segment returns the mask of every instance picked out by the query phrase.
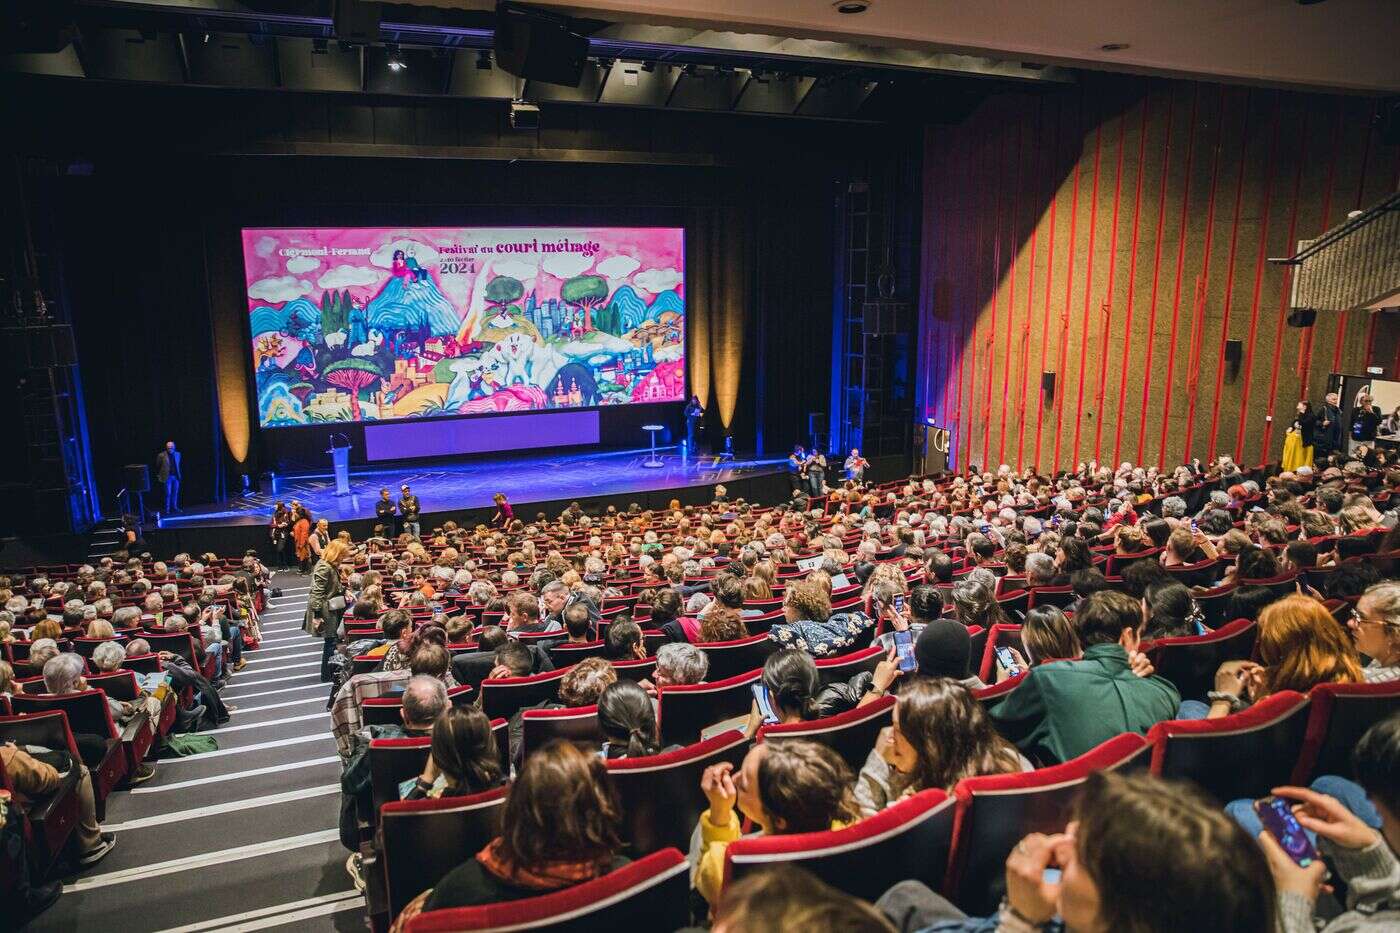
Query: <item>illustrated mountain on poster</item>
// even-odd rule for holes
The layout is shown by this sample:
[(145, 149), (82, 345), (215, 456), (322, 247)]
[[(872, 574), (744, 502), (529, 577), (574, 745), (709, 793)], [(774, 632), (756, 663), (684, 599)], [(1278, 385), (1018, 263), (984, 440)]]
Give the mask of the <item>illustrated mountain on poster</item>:
[(430, 275), (407, 286), (399, 276), (390, 276), (376, 297), (366, 305), (366, 314), (370, 326), (385, 332), (400, 329), (436, 336), (456, 335), (461, 322), (455, 308), (441, 292)]

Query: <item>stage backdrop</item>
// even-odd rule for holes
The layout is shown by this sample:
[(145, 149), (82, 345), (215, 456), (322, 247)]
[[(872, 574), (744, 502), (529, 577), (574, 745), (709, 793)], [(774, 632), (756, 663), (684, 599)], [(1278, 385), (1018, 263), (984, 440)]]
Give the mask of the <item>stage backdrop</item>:
[(259, 418), (264, 427), (393, 420), (519, 411), (678, 401), (685, 397), (684, 342), (685, 334), (684, 233), (681, 228), (498, 227), (494, 228), (413, 228), (243, 229), (242, 237)]

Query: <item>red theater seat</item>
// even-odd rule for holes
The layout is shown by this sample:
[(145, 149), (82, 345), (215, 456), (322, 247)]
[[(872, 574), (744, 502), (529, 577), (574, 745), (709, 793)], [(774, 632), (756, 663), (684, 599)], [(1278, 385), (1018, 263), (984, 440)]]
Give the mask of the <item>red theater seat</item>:
[(1148, 733), (1148, 740), (1153, 743), (1152, 771), (1162, 776), (1192, 779), (1222, 803), (1241, 798), (1257, 798), (1267, 795), (1271, 788), (1289, 780), (1299, 756), (1308, 720), (1308, 698), (1294, 691), (1280, 691), (1233, 715), (1213, 720), (1176, 720), (1157, 723)]
[(1400, 711), (1400, 681), (1386, 683), (1326, 684), (1315, 686), (1309, 693), (1311, 705), (1302, 748), (1291, 779), (1294, 785), (1306, 786), (1319, 775), (1332, 775), (1353, 778), (1351, 753), (1363, 734), (1373, 725)]
[(733, 842), (725, 850), (725, 880), (727, 884), (760, 869), (780, 864), (791, 864), (810, 871), (830, 885), (853, 896), (870, 901), (877, 899), (897, 880), (916, 879), (937, 890), (941, 885), (945, 874), (953, 830), (956, 800), (937, 788), (920, 792), (844, 829), (824, 832), (756, 837)]
[(1069, 809), (1081, 783), (1094, 771), (1146, 768), (1151, 746), (1140, 734), (1124, 733), (1065, 763), (1028, 772), (987, 776), (965, 779), (954, 788), (957, 805), (951, 858), (944, 892), (973, 917), (992, 914), (1004, 891), (1004, 863), (1014, 845), (1030, 832), (1058, 833), (1067, 824)]
[(491, 718), (509, 718), (519, 709), (557, 698), (559, 685), (569, 668), (527, 676), (482, 681), (480, 690), (482, 709)]
[(687, 848), (699, 815), (709, 806), (700, 786), (701, 775), (709, 765), (729, 761), (737, 769), (751, 744), (740, 730), (731, 730), (684, 748), (653, 756), (607, 761), (607, 767), (623, 806), (624, 835), (634, 853), (645, 854), (668, 847)]
[(675, 930), (689, 922), (689, 863), (678, 849), (665, 849), (642, 858), (595, 880), (537, 897), (503, 903), (422, 913), (409, 922), (406, 933), (456, 933), (460, 931), (506, 931), (547, 929), (560, 933), (594, 933), (605, 930)]
[(995, 664), (995, 648), (1000, 647), (1009, 647), (1014, 648), (1024, 654), (1020, 633), (1021, 625), (998, 623), (991, 626), (982, 654), (973, 653), (972, 662), (979, 665), (977, 672), (983, 683), (992, 684), (996, 669)]
[(428, 737), (372, 739), (368, 749), (373, 805), (373, 813), (377, 814), (382, 804), (400, 800), (399, 786), (402, 782), (419, 776), (423, 771), (430, 753), (432, 739)]
[[(36, 880), (46, 877), (63, 852), (80, 816), (77, 788), (81, 775), (80, 769), (75, 766), (68, 771), (54, 791), (41, 797), (29, 799), (26, 809), (23, 830)], [(64, 712), (56, 710), (19, 717), (0, 716), (0, 741), (67, 751), (75, 763), (79, 761), (78, 753)], [(0, 762), (0, 787), (16, 793)]]
[(892, 723), (893, 710), (897, 702), (894, 696), (886, 695), (869, 704), (831, 716), (804, 722), (763, 726), (758, 732), (757, 741), (777, 741), (798, 738), (819, 742), (833, 748), (857, 774), (875, 745), (879, 731)]
[(873, 672), (876, 666), (886, 655), (886, 650), (878, 646), (872, 646), (852, 653), (815, 661), (821, 685), (825, 686), (835, 682), (846, 682), (857, 674), (866, 671)]
[(711, 726), (748, 714), (753, 704), (752, 686), (760, 680), (762, 670), (754, 669), (726, 679), (701, 684), (663, 687), (658, 690), (658, 719), (663, 745), (689, 745), (699, 741), (702, 731)]
[(385, 878), (391, 917), (395, 917), (415, 897), (434, 885), (450, 871), (477, 852), (499, 833), (507, 789), (503, 786), (493, 790), (465, 797), (396, 801), (384, 804), (380, 811), (379, 834), (379, 852)]
[(654, 677), (656, 664), (654, 655), (642, 659), (618, 661), (613, 662), (613, 667), (618, 677), (635, 681), (650, 680)]
[(696, 643), (696, 647), (704, 651), (709, 661), (709, 675), (712, 680), (721, 680), (762, 667), (768, 656), (778, 649), (778, 645), (766, 634), (759, 634), (742, 639), (720, 642)]
[(522, 760), (552, 740), (561, 739), (591, 746), (595, 751), (603, 742), (603, 734), (598, 720), (596, 704), (575, 708), (527, 710), (522, 714)]
[(1239, 618), (1208, 634), (1165, 638), (1145, 643), (1142, 648), (1150, 657), (1158, 675), (1174, 683), (1183, 699), (1204, 699), (1207, 692), (1214, 689), (1214, 678), (1220, 664), (1228, 660), (1247, 660), (1252, 656), (1258, 632), (1256, 621)]
[(60, 696), (47, 694), (18, 694), (11, 697), (11, 704), (16, 714), (20, 716), (60, 709), (66, 714), (70, 730), (74, 733), (94, 735), (105, 742), (106, 750), (103, 759), (97, 767), (91, 768), (94, 793), (98, 803), (99, 818), (103, 817), (105, 799), (128, 774), (130, 758), (127, 748), (141, 730), (149, 730), (149, 725), (144, 713), (137, 714), (120, 732), (112, 720), (105, 695), (101, 690), (91, 689), (82, 692)]
[(1071, 586), (1044, 586), (1030, 589), (1027, 609), (1048, 605), (1067, 610), (1077, 601)]

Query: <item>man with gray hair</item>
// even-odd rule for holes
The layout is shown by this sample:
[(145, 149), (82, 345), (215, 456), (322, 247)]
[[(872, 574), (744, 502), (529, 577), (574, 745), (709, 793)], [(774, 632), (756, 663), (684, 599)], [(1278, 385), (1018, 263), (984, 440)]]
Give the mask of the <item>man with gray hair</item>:
[(669, 686), (692, 685), (702, 683), (708, 671), (709, 662), (705, 652), (691, 644), (683, 642), (671, 642), (661, 646), (657, 651), (655, 672), (651, 684), (643, 682), (643, 686), (653, 686), (657, 688)]
[(1180, 519), (1185, 517), (1187, 512), (1187, 505), (1184, 499), (1179, 496), (1168, 496), (1163, 500), (1161, 508), (1161, 514), (1163, 518), (1172, 519)]
[(1055, 561), (1051, 555), (1040, 552), (1032, 552), (1027, 555), (1025, 568), (1027, 588), (1052, 585), (1055, 574)]
[(42, 671), (47, 662), (59, 654), (57, 643), (54, 639), (48, 638), (34, 640), (30, 647), (29, 663), (32, 668), (36, 668)]

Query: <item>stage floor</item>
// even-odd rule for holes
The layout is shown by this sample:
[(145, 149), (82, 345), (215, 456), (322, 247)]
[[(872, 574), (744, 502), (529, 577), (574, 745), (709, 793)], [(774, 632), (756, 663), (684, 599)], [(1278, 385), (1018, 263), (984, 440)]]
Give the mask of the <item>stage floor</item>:
[(644, 468), (648, 449), (617, 451), (594, 451), (572, 454), (509, 456), (469, 462), (386, 468), (365, 466), (351, 469), (349, 496), (336, 496), (330, 474), (278, 476), (275, 490), (236, 497), (222, 504), (191, 508), (177, 515), (163, 517), (156, 527), (168, 529), (267, 524), (276, 501), (301, 500), (315, 516), (332, 522), (372, 518), (380, 489), (387, 486), (396, 500), (402, 483), (408, 483), (419, 498), (424, 513), (491, 507), (493, 494), (504, 491), (522, 519), (533, 517), (529, 503), (726, 483), (785, 469), (786, 458), (717, 461), (712, 457), (685, 460), (669, 450), (661, 453), (662, 468)]

